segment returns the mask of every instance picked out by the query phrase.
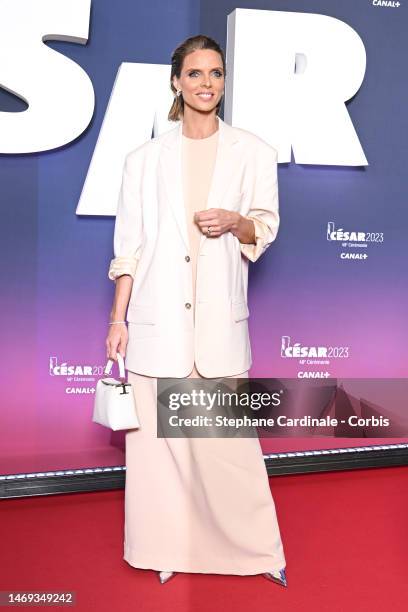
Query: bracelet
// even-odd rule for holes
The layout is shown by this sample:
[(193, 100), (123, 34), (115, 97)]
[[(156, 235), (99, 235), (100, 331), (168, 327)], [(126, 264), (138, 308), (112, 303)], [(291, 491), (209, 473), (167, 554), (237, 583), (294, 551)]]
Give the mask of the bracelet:
[(113, 322), (109, 322), (109, 325), (117, 324), (122, 323), (126, 323), (126, 321), (111, 321)]

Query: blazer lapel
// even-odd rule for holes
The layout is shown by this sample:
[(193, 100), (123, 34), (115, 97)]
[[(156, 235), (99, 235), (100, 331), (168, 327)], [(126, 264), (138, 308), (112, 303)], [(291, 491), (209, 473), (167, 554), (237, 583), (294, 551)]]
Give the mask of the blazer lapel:
[(162, 152), (160, 156), (160, 168), (164, 181), (169, 202), (171, 207), (187, 252), (189, 252), (189, 243), (184, 202), (182, 178), (182, 161), (181, 157), (182, 149), (182, 140), (181, 136), (182, 132), (182, 122), (179, 122), (177, 126), (169, 131), (164, 137), (163, 142)]
[[(187, 227), (182, 177), (182, 128), (183, 124), (181, 120), (178, 125), (167, 133), (163, 140), (163, 147), (160, 159), (160, 167), (164, 180), (170, 204), (187, 251), (188, 253), (190, 249)], [(219, 130), (215, 164), (205, 209), (214, 208), (228, 208), (228, 203), (223, 202), (223, 196), (229, 185), (233, 173), (237, 168), (237, 156), (233, 146), (238, 140), (232, 127), (219, 118)], [(208, 237), (202, 233), (199, 250)]]
[[(228, 202), (223, 200), (224, 194), (230, 184), (233, 173), (237, 171), (238, 166), (237, 151), (238, 147), (233, 146), (238, 140), (232, 127), (219, 118), (219, 131), (217, 148), (214, 169), (210, 185), (206, 208), (204, 209), (215, 208), (223, 208), (228, 209)], [(208, 237), (206, 234), (202, 234), (200, 239), (199, 252)]]

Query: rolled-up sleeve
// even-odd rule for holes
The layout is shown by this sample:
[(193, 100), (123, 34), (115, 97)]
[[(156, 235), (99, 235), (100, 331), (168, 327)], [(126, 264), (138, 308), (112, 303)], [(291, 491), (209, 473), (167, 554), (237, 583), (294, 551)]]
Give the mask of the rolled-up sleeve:
[(111, 260), (109, 268), (108, 275), (109, 279), (114, 280), (120, 276), (127, 274), (134, 278), (136, 271), (138, 260), (136, 257), (116, 257)]
[(254, 222), (256, 244), (240, 244), (241, 253), (251, 261), (255, 262), (266, 250), (275, 239), (277, 235), (280, 221), (279, 212), (279, 205), (277, 171), (277, 162), (278, 158), (277, 151), (269, 145), (265, 145), (262, 149), (261, 153), (257, 162), (257, 177), (251, 206), (245, 218), (250, 219)]
[(115, 223), (113, 244), (114, 250), (114, 257), (110, 262), (108, 273), (108, 278), (113, 281), (120, 276), (127, 274), (134, 278), (141, 252), (143, 229), (143, 223), (140, 190), (141, 182), (137, 172), (135, 171), (138, 163), (134, 153), (130, 152), (126, 157), (124, 165)]

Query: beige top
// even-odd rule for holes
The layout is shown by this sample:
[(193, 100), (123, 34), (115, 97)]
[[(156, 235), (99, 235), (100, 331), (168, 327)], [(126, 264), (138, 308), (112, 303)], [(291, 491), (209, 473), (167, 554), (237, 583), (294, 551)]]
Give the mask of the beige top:
[[(206, 209), (208, 195), (215, 162), (219, 131), (218, 129), (213, 135), (200, 139), (189, 138), (182, 134), (182, 167), (184, 199), (190, 244), (190, 255), (192, 267), (193, 291), (193, 299), (195, 304), (195, 289), (197, 256), (201, 235), (199, 227), (194, 221), (194, 212)], [(262, 252), (268, 237), (269, 228), (265, 222), (254, 215), (244, 216), (254, 222), (256, 244), (240, 244), (241, 251), (250, 261), (256, 261)], [(124, 274), (129, 274), (134, 278), (139, 259), (134, 256), (123, 256), (119, 255), (110, 261), (108, 276), (112, 281)]]
[(218, 129), (215, 133), (208, 137), (200, 139), (190, 138), (182, 135), (182, 166), (183, 190), (187, 224), (190, 246), (190, 252), (189, 252), (191, 264), (193, 285), (193, 315), (194, 313), (196, 286), (196, 271), (198, 251), (202, 233), (199, 227), (194, 221), (194, 213), (206, 209), (209, 190), (213, 173), (217, 148), (219, 131), (218, 133)]

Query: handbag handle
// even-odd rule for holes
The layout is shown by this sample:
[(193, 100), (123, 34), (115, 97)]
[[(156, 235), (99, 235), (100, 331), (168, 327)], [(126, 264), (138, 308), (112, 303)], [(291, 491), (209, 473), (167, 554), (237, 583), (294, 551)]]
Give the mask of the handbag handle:
[[(124, 362), (122, 355), (119, 353), (117, 353), (117, 359), (119, 370), (119, 377), (122, 379), (126, 379)], [(109, 358), (104, 371), (105, 374), (110, 374), (113, 366), (114, 360), (110, 359)]]

